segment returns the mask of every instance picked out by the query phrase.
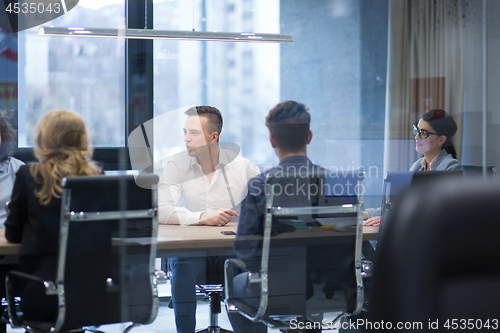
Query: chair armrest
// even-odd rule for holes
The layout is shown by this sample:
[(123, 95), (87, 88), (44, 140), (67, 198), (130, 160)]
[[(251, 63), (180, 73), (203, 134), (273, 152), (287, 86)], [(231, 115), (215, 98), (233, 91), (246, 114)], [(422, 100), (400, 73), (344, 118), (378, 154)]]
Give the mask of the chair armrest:
[(8, 303), (7, 308), (8, 306), (9, 322), (13, 328), (18, 327), (22, 327), (22, 322), (18, 315), (16, 308), (15, 297), (15, 293), (12, 281), (18, 279), (33, 281), (42, 284), (45, 288), (45, 293), (48, 295), (57, 295), (57, 288), (54, 282), (50, 281), (46, 281), (39, 277), (17, 271), (9, 271), (6, 275), (5, 281), (6, 293), (6, 298)]
[(6, 277), (10, 280), (17, 279), (15, 278), (21, 279), (28, 280), (42, 284), (45, 288), (45, 291), (46, 295), (56, 295), (58, 294), (56, 284), (52, 281), (46, 281), (43, 279), (39, 277), (29, 274), (24, 273), (19, 271), (11, 271), (6, 274)]
[[(249, 271), (244, 261), (237, 259), (227, 259), (226, 261), (230, 267), (233, 266), (238, 268), (248, 273), (248, 283), (257, 283), (261, 282), (260, 277), (260, 273), (258, 272)], [(234, 279), (234, 275), (233, 273), (233, 277)]]
[(225, 266), (230, 265), (235, 266), (245, 271), (247, 270), (245, 262), (239, 259), (234, 258), (230, 258), (225, 261)]
[(238, 308), (234, 305), (233, 301), (234, 297), (234, 293), (233, 280), (235, 276), (234, 272), (236, 267), (244, 270), (246, 267), (245, 263), (238, 259), (232, 258), (226, 260), (224, 266), (225, 298), (226, 308), (228, 312), (237, 312)]
[(225, 295), (226, 305), (227, 311), (232, 312), (237, 312), (238, 308), (235, 303), (233, 280), (240, 270), (247, 273), (247, 278), (248, 283), (260, 283), (261, 281), (259, 272), (254, 272), (248, 271), (247, 266), (244, 261), (234, 258), (225, 260), (225, 265), (224, 275), (225, 279)]

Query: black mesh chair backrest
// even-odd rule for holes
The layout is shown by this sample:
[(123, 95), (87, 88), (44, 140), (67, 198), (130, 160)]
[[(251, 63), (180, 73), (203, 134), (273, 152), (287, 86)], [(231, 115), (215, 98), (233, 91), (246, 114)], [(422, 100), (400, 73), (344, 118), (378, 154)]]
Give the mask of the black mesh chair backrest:
[[(354, 205), (358, 204), (358, 193), (362, 195), (364, 191), (362, 183), (364, 178), (364, 173), (361, 171), (349, 172), (346, 174), (334, 172), (321, 167), (317, 167), (307, 171), (279, 172), (268, 175), (267, 183), (275, 187), (273, 194), (273, 206), (278, 207), (310, 207), (331, 206)], [(331, 214), (317, 213), (315, 214), (298, 214), (295, 216), (288, 216), (283, 219), (290, 219), (294, 218), (308, 221), (320, 217), (345, 216), (345, 213), (339, 214)], [(281, 218), (275, 217), (275, 221)], [(350, 214), (355, 217), (356, 213)]]
[[(345, 314), (356, 314), (362, 310), (364, 294), (361, 267), (362, 219), (363, 172), (355, 172), (345, 175), (312, 165), (292, 167), (274, 168), (262, 178), (258, 178), (248, 186), (256, 190), (254, 213), (263, 224), (246, 226), (254, 229), (244, 235), (237, 235), (234, 244), (239, 259), (228, 259), (225, 266), (226, 282), (226, 302), (229, 313), (237, 311), (253, 321), (260, 321), (273, 328), (290, 329), (290, 318), (298, 317), (304, 318), (311, 314), (338, 312)], [(233, 282), (241, 283), (241, 277), (246, 278), (250, 295), (240, 296)], [(324, 286), (323, 293), (318, 294), (318, 302), (311, 298), (317, 289)], [(333, 229), (329, 222), (344, 224), (347, 228)], [(240, 275), (239, 268), (250, 272)]]
[[(272, 186), (273, 201), (272, 205), (275, 207), (307, 207), (318, 206), (319, 194), (324, 184), (324, 173), (319, 171), (317, 172), (312, 172), (301, 175), (293, 173), (289, 173), (269, 174), (266, 183)], [(280, 220), (303, 220), (307, 221), (313, 218), (312, 214), (299, 214), (295, 215), (282, 217), (273, 216), (273, 234), (285, 231), (294, 231), (293, 227), (287, 227), (279, 223)], [(284, 230), (279, 229), (284, 228)]]
[[(332, 311), (354, 312), (356, 304), (356, 280), (354, 266), (356, 235), (355, 229), (341, 237), (336, 237), (337, 243), (330, 237), (321, 237), (305, 239), (296, 239), (293, 233), (306, 229), (315, 224), (315, 218), (328, 218), (340, 220), (351, 225), (357, 225), (357, 212), (344, 213), (315, 213), (280, 216), (273, 216), (272, 226), (271, 251), (269, 261), (269, 315), (284, 314), (304, 314), (306, 310), (306, 300), (313, 296), (312, 275), (320, 275), (334, 282), (330, 287), (343, 297), (338, 298), (340, 306)], [(274, 187), (272, 206), (284, 208), (337, 206), (358, 204), (358, 196), (354, 188), (363, 178), (363, 174), (341, 175), (322, 168), (317, 168), (301, 173), (280, 173), (268, 175), (267, 183)], [(293, 244), (284, 247), (286, 243)]]
[(137, 186), (133, 176), (104, 176), (67, 178), (63, 183), (64, 190), (62, 207), (59, 263), (57, 284), (64, 284), (64, 307), (58, 319), (58, 324), (64, 330), (87, 326), (131, 321), (135, 323), (147, 323), (156, 316), (155, 296), (151, 282), (152, 262), (155, 256), (157, 223), (156, 216), (157, 206), (156, 191), (157, 175), (142, 176), (142, 180), (149, 184), (144, 188)]
[[(375, 322), (419, 322), (423, 323), (423, 331), (427, 330), (429, 321), (439, 320), (439, 326), (442, 331), (447, 320), (472, 318), (480, 320), (484, 323), (498, 317), (499, 310), (498, 301), (500, 294), (500, 268), (498, 257), (500, 251), (498, 213), (500, 202), (500, 183), (464, 179), (460, 181), (448, 180), (429, 186), (416, 188), (403, 195), (386, 222), (383, 236), (377, 247), (377, 257), (373, 279), (373, 289), (370, 310), (370, 321)], [(414, 327), (413, 331), (422, 331), (422, 328)]]

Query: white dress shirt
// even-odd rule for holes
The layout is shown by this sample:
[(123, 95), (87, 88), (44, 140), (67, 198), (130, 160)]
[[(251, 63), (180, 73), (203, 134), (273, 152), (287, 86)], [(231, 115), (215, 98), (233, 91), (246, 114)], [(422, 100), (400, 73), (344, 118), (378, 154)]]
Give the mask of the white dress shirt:
[(168, 162), (162, 175), (158, 187), (159, 224), (179, 224), (183, 226), (199, 224), (201, 213), (210, 213), (221, 208), (234, 209), (243, 199), (247, 192), (246, 186), (248, 181), (259, 173), (259, 168), (248, 160), (227, 149), (220, 149), (219, 158), (219, 163), (215, 168), (216, 170), (210, 183), (203, 172), (195, 157), (191, 157), (186, 153)]
[(13, 157), (9, 157), (4, 161), (0, 163), (0, 228), (4, 228), (4, 223), (7, 217), (7, 214), (5, 210), (5, 206), (6, 202), (10, 201), (13, 187), (15, 180), (16, 174), (18, 170), (25, 163)]

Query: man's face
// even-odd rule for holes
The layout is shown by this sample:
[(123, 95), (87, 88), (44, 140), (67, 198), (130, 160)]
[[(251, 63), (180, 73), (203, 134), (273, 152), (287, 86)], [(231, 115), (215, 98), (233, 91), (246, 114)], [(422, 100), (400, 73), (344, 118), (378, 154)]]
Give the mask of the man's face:
[(184, 132), (184, 139), (189, 156), (198, 156), (203, 153), (208, 154), (208, 144), (217, 140), (214, 137), (212, 132), (211, 134), (207, 125), (208, 120), (207, 117), (201, 116), (188, 116), (183, 130)]

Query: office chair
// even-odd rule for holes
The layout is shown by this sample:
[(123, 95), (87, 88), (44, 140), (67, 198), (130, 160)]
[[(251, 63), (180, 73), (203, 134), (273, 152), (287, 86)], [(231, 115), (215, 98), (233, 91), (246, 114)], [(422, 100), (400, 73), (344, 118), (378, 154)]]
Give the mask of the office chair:
[(210, 322), (208, 327), (201, 329), (197, 329), (195, 333), (232, 333), (232, 331), (220, 327), (218, 321), (218, 315), (222, 312), (221, 301), (223, 300), (224, 286), (224, 265), (225, 257), (220, 257), (212, 256), (207, 258), (206, 279), (202, 278), (197, 281), (197, 291), (203, 294), (205, 299), (207, 299), (210, 303)]
[[(38, 332), (58, 332), (80, 330), (90, 326), (95, 327), (105, 324), (128, 322), (132, 323), (126, 331), (137, 325), (150, 323), (155, 319), (159, 304), (156, 284), (164, 281), (164, 274), (154, 271), (154, 260), (156, 256), (157, 218), (157, 198), (156, 185), (159, 178), (155, 175), (141, 175), (141, 187), (137, 186), (133, 176), (101, 176), (64, 178), (62, 182), (63, 191), (62, 198), (57, 276), (55, 281), (45, 281), (38, 277), (14, 271), (8, 272), (6, 280), (9, 320), (13, 327), (24, 327), (27, 331)], [(57, 296), (58, 313), (55, 322), (42, 322), (31, 320), (19, 312), (19, 308), (15, 303), (15, 283), (18, 278), (38, 283), (45, 288), (45, 294)]]
[[(361, 253), (362, 237), (362, 196), (328, 196), (325, 184), (329, 182), (326, 172), (317, 171), (306, 175), (282, 174), (278, 176), (268, 175), (265, 183), (266, 203), (265, 218), (263, 235), (239, 237), (235, 239), (235, 248), (239, 248), (242, 253), (253, 253), (247, 260), (233, 259), (227, 260), (225, 265), (226, 305), (228, 312), (237, 312), (254, 322), (261, 322), (272, 328), (289, 330), (294, 320), (313, 320), (312, 314), (331, 312), (342, 312), (334, 321), (350, 315), (360, 313), (363, 306), (363, 290)], [(314, 286), (311, 282), (311, 273), (319, 272), (328, 280), (333, 280), (325, 292), (329, 295), (317, 295), (322, 301), (319, 307), (313, 302)], [(254, 298), (236, 299), (233, 282), (243, 276), (248, 287), (256, 291)], [(336, 231), (324, 226), (317, 225), (319, 217), (339, 222), (348, 223), (347, 229)], [(329, 188), (336, 188), (336, 183), (344, 186), (347, 178), (340, 175)], [(313, 195), (307, 191), (313, 187), (317, 189)], [(361, 185), (362, 178), (350, 183)], [(294, 195), (283, 195), (285, 188), (289, 192)], [(306, 188), (305, 192), (293, 189)]]
[(417, 187), (402, 196), (397, 206), (390, 215), (377, 248), (369, 322), (422, 323), (423, 327), (407, 327), (409, 331), (431, 330), (429, 326), (438, 320), (439, 324), (437, 331), (448, 331), (445, 325), (461, 325), (461, 320), (474, 318), (471, 329), (481, 329), (477, 325), (488, 322), (491, 327), (493, 318), (498, 318), (499, 309), (498, 300), (500, 296), (500, 268), (498, 264), (500, 224), (498, 220), (498, 209), (500, 202), (500, 182), (486, 182), (470, 179), (464, 179), (459, 182), (448, 180), (431, 185)]
[[(206, 274), (202, 276), (199, 276), (196, 282), (196, 295), (203, 295), (204, 300), (210, 301), (210, 321), (208, 326), (200, 329), (196, 329), (195, 333), (232, 333), (232, 331), (222, 328), (218, 322), (218, 315), (222, 312), (221, 303), (223, 299), (224, 289), (224, 262), (227, 257), (211, 256), (206, 257)], [(166, 260), (167, 272), (167, 279), (172, 279), (168, 260)], [(170, 298), (167, 308), (174, 309), (172, 298)]]

